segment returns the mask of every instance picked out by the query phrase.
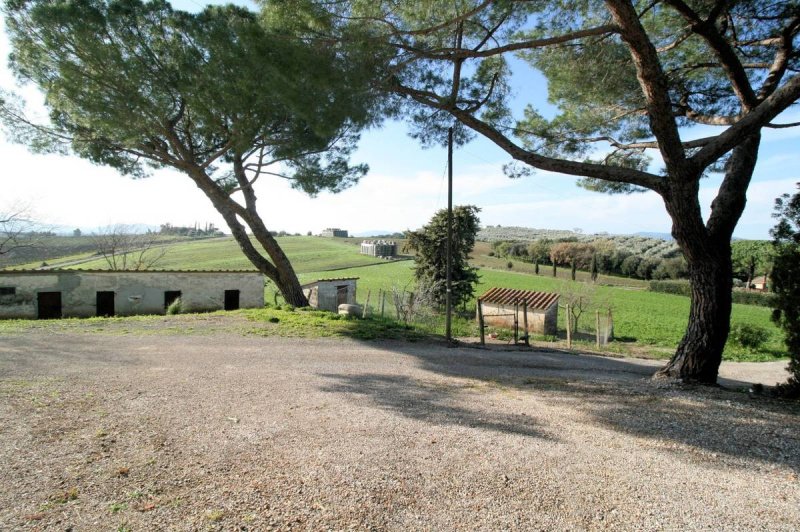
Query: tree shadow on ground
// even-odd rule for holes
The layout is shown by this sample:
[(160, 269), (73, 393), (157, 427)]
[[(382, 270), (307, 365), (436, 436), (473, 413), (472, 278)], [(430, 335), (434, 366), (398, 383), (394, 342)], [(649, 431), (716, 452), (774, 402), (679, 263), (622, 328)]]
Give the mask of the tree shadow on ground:
[(345, 375), (327, 374), (319, 375), (334, 382), (322, 389), (327, 392), (350, 394), (365, 397), (373, 404), (385, 410), (434, 425), (451, 425), (485, 429), (500, 432), (538, 438), (552, 439), (538, 428), (534, 417), (523, 414), (501, 414), (466, 406), (463, 393), (473, 386), (450, 382), (423, 382), (407, 376), (401, 376), (369, 373), (358, 375)]
[[(800, 470), (800, 404), (753, 396), (728, 388), (668, 384), (650, 379), (659, 366), (646, 361), (575, 354), (570, 352), (526, 350), (486, 350), (459, 346), (452, 349), (441, 343), (386, 342), (376, 346), (396, 354), (413, 357), (418, 367), (436, 375), (458, 379), (430, 389), (407, 377), (370, 374), (358, 375), (324, 375), (336, 382), (324, 389), (329, 392), (355, 394), (366, 397), (379, 407), (404, 416), (440, 424), (463, 424), (501, 432), (541, 438), (556, 433), (549, 427), (535, 424), (535, 411), (528, 416), (468, 410), (458, 384), (470, 379), (536, 395), (552, 403), (568, 401), (590, 420), (588, 424), (665, 443), (676, 452), (699, 451), (761, 461)], [(748, 383), (728, 380), (725, 385), (740, 388)]]

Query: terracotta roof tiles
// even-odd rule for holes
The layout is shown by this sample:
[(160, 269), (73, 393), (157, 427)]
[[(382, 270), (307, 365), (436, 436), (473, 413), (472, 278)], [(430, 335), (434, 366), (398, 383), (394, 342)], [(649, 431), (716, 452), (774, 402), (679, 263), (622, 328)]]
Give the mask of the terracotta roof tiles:
[(485, 293), (479, 298), (482, 302), (506, 305), (512, 305), (517, 302), (520, 304), (526, 303), (528, 308), (546, 309), (557, 303), (559, 298), (559, 294), (555, 293), (522, 290), (496, 287), (493, 287)]

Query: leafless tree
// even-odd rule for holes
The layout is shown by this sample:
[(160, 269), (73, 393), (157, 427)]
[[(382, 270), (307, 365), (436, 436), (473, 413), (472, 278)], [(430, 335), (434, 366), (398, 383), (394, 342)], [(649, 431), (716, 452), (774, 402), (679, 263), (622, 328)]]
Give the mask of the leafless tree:
[(117, 224), (103, 229), (97, 233), (93, 234), (93, 239), (96, 245), (98, 254), (102, 255), (111, 270), (133, 270), (137, 271), (152, 269), (166, 256), (166, 249), (160, 245), (161, 239), (159, 234), (151, 231), (145, 232), (138, 231), (136, 226)]
[(578, 322), (582, 314), (595, 306), (596, 290), (596, 286), (585, 283), (564, 282), (559, 290), (560, 298), (560, 304), (565, 310), (569, 309), (569, 313), (567, 316), (568, 326), (573, 334), (577, 333), (578, 326)]
[(0, 256), (5, 255), (17, 249), (31, 247), (35, 246), (35, 225), (32, 219), (30, 207), (25, 205), (14, 205), (5, 211), (0, 211)]

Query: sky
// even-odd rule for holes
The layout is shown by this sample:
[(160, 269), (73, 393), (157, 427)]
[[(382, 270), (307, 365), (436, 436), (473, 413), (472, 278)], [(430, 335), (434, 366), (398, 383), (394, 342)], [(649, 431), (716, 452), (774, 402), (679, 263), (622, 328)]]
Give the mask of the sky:
[[(76, 157), (30, 154), (25, 147), (8, 142), (0, 132), (0, 212), (21, 205), (30, 205), (35, 218), (45, 225), (67, 232), (79, 227), (86, 234), (114, 224), (153, 226), (168, 223), (178, 226), (213, 223), (227, 232), (227, 227), (206, 198), (188, 178), (172, 170), (158, 170), (145, 179), (135, 180)], [(322, 193), (313, 199), (293, 189), (283, 179), (261, 177), (256, 187), (261, 216), (271, 230), (314, 235), (329, 227), (343, 228), (354, 234), (369, 232), (396, 232), (420, 227), (447, 204), (445, 149), (423, 149), (408, 136), (404, 123), (394, 122), (364, 133), (352, 162), (369, 164), (370, 171), (357, 185), (338, 194)], [(501, 167), (511, 159), (491, 142), (480, 137), (454, 152), (454, 204), (477, 204), (482, 225), (519, 226), (552, 229), (579, 229), (585, 233), (629, 234), (639, 232), (669, 233), (671, 225), (660, 197), (653, 192), (616, 197), (587, 191), (576, 186), (574, 177), (539, 171), (528, 177), (513, 180), (504, 175)], [(775, 197), (795, 191), (800, 178), (800, 128), (765, 131), (756, 171), (748, 193), (748, 204), (734, 234), (737, 238), (766, 239), (774, 221), (771, 216)], [(10, 48), (1, 19), (0, 54), (0, 89), (21, 91), (33, 100), (42, 100), (33, 88), (18, 88), (6, 65)], [(544, 101), (546, 90), (544, 79), (534, 73), (524, 73), (515, 82), (519, 99)], [(720, 179), (712, 177), (702, 181), (700, 197), (706, 216)], [(721, 131), (695, 127), (686, 138), (695, 138)], [(173, 3), (178, 9), (197, 10), (200, 3), (188, 0)], [(784, 122), (800, 121), (800, 111), (792, 110), (777, 119)]]

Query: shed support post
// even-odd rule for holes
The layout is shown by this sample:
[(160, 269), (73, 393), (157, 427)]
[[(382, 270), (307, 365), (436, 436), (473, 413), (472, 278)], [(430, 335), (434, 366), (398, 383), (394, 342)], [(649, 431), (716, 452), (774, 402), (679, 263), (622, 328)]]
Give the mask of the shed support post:
[(523, 302), (523, 314), (524, 342), (526, 346), (530, 346), (529, 334), (528, 325), (528, 319), (527, 302), (525, 299)]
[(482, 307), (482, 301), (478, 298), (477, 305), (478, 319), (479, 325), (480, 345), (485, 345), (485, 327), (483, 314)]

